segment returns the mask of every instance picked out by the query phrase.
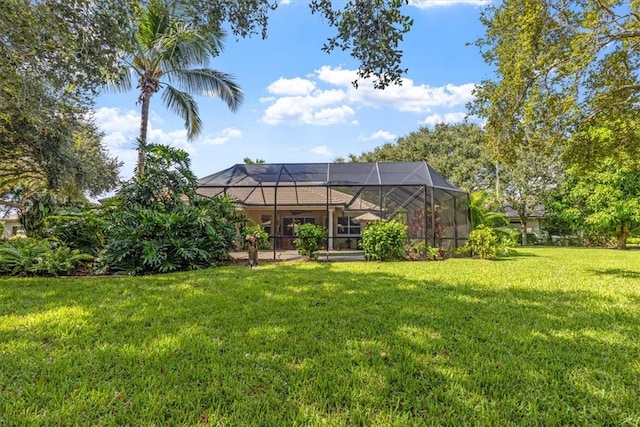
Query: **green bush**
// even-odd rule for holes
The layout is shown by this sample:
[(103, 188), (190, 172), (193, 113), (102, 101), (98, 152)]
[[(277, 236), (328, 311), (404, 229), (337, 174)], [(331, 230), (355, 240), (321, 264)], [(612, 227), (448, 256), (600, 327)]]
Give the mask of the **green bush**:
[(97, 206), (89, 205), (85, 206), (66, 207), (58, 209), (53, 215), (49, 216), (44, 219), (45, 228), (44, 233), (47, 236), (63, 242), (67, 246), (72, 249), (77, 249), (82, 252), (98, 255), (104, 246), (105, 242), (105, 233), (107, 213), (112, 208), (109, 206)]
[(294, 242), (298, 252), (302, 255), (308, 256), (312, 260), (318, 260), (318, 255), (317, 251), (325, 244), (328, 236), (328, 232), (326, 228), (321, 226), (309, 223), (297, 225), (294, 230), (297, 238)]
[(269, 242), (269, 234), (259, 225), (254, 225), (252, 226), (244, 226), (242, 234), (241, 246), (244, 250), (248, 249), (247, 237), (252, 236), (256, 239), (258, 244), (258, 248), (262, 250), (267, 250), (272, 248)]
[(630, 245), (640, 245), (640, 237), (631, 237), (627, 238), (627, 244)]
[(192, 205), (183, 204), (175, 207), (168, 212), (154, 209), (124, 209), (114, 212), (106, 231), (106, 244), (100, 258), (103, 270), (124, 273), (132, 275), (160, 273), (209, 267), (219, 261), (227, 259), (229, 251), (233, 249), (235, 241), (235, 221), (233, 215), (220, 215), (220, 212), (230, 210), (225, 205), (236, 206), (230, 198), (224, 196), (211, 199), (204, 199)]
[(361, 246), (364, 251), (366, 256), (370, 259), (383, 261), (403, 258), (404, 243), (407, 238), (407, 226), (404, 224), (395, 220), (389, 221), (376, 221), (368, 224), (361, 233)]
[(228, 259), (230, 251), (234, 248), (237, 226), (245, 221), (233, 199), (227, 195), (210, 198), (203, 198), (196, 195), (197, 180), (189, 169), (189, 159), (186, 152), (170, 147), (155, 145), (146, 145), (145, 175), (135, 178), (124, 184), (116, 198), (117, 208), (112, 210), (106, 221), (105, 245), (100, 257), (102, 271), (122, 272), (128, 274), (150, 274), (209, 267), (218, 261)]
[(59, 244), (49, 239), (38, 240), (30, 238), (21, 238), (8, 240), (0, 245), (0, 274), (6, 274), (16, 276), (47, 276), (66, 275), (70, 274), (79, 268), (94, 260), (93, 256)]
[(470, 233), (466, 244), (469, 246), (474, 257), (485, 259), (495, 259), (499, 252), (501, 244), (499, 239), (493, 229), (483, 225), (480, 225)]
[(431, 261), (436, 260), (443, 259), (443, 255), (442, 251), (438, 248), (427, 245), (424, 240), (420, 240), (416, 242), (411, 242), (405, 246), (405, 251), (406, 257), (412, 260), (427, 260)]
[(460, 258), (469, 257), (471, 254), (471, 247), (467, 245), (456, 248), (456, 249), (453, 250), (452, 255), (455, 258)]

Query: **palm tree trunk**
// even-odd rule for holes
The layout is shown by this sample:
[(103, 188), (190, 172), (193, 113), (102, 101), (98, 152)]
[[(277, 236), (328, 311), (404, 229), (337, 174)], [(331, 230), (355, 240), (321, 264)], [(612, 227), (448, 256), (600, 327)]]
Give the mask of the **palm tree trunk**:
[(150, 100), (152, 93), (147, 91), (142, 91), (140, 98), (141, 103), (142, 101), (140, 130), (137, 149), (138, 151), (138, 158), (136, 171), (136, 175), (139, 177), (143, 176), (144, 172), (145, 152), (145, 147), (147, 140), (147, 134), (149, 114), (149, 110)]

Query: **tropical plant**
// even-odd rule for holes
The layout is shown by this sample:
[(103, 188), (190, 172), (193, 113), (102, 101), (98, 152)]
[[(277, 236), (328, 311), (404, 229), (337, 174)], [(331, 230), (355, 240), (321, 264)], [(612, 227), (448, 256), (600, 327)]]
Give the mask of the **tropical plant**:
[(107, 214), (113, 208), (109, 201), (102, 205), (81, 205), (64, 207), (57, 210), (51, 215), (44, 218), (44, 227), (43, 234), (48, 237), (58, 240), (71, 249), (77, 249), (83, 252), (98, 255), (105, 243), (105, 238), (104, 234), (106, 226)]
[(7, 274), (17, 276), (54, 276), (62, 274), (69, 274), (78, 268), (93, 261), (94, 257), (75, 249), (71, 249), (52, 240), (44, 239), (21, 238), (7, 241), (0, 245), (0, 274)]
[(422, 259), (432, 261), (440, 259), (443, 259), (443, 252), (440, 248), (434, 247), (427, 245), (424, 240), (414, 241), (405, 245), (406, 258), (414, 260), (415, 259)]
[(147, 167), (145, 175), (138, 175), (125, 184), (115, 200), (119, 208), (111, 210), (106, 220), (105, 245), (99, 260), (102, 270), (130, 274), (148, 274), (208, 267), (218, 261), (227, 259), (229, 251), (234, 248), (237, 227), (245, 221), (233, 200), (227, 196), (203, 198), (196, 195), (196, 178), (190, 170), (190, 161), (186, 152), (175, 148), (149, 144), (145, 152)]
[(493, 228), (506, 226), (510, 223), (507, 217), (503, 212), (498, 211), (497, 203), (490, 198), (489, 194), (485, 191), (477, 191), (479, 192), (474, 192), (469, 195), (469, 206), (472, 224), (475, 227), (482, 225)]
[(520, 233), (509, 226), (509, 220), (503, 212), (498, 212), (497, 203), (491, 199), (487, 192), (482, 191), (476, 192), (470, 194), (470, 213), (473, 227), (476, 228), (482, 226), (491, 228), (501, 242), (510, 247), (515, 244)]
[(308, 256), (311, 260), (318, 260), (318, 251), (322, 245), (326, 243), (328, 236), (328, 230), (322, 226), (310, 223), (306, 223), (304, 224), (300, 224), (295, 226), (294, 230), (297, 237), (294, 242), (295, 245), (298, 252), (302, 255)]
[(388, 221), (376, 221), (369, 223), (361, 233), (361, 245), (367, 257), (374, 260), (385, 261), (395, 259), (402, 259), (403, 255), (404, 244), (407, 238), (407, 226), (399, 221), (393, 220)]
[[(232, 111), (238, 110), (243, 98), (241, 90), (228, 74), (208, 68), (209, 59), (218, 55), (223, 50), (222, 38), (224, 33), (220, 30), (215, 31), (194, 25), (192, 19), (184, 12), (184, 3), (176, 0), (150, 0), (137, 18), (131, 51), (123, 56), (118, 77), (112, 80), (110, 86), (118, 90), (129, 91), (132, 87), (132, 77), (135, 76), (140, 93), (138, 99), (141, 105), (141, 123), (138, 144), (138, 158), (137, 175), (144, 175), (144, 150), (147, 139), (150, 100), (153, 94), (163, 89), (162, 100), (165, 106), (184, 119), (188, 138), (193, 138), (199, 135), (202, 129), (202, 121), (193, 94), (220, 97)], [(203, 68), (192, 68), (199, 65)]]

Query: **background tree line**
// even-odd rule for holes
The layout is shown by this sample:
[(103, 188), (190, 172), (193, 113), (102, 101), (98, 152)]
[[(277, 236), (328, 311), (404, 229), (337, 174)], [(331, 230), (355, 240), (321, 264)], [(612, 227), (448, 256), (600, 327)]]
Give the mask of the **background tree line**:
[[(457, 124), (438, 124), (432, 128), (425, 127), (367, 152), (349, 156), (349, 161), (358, 162), (389, 161), (426, 161), (447, 180), (460, 188), (473, 193), (483, 193), (487, 196), (474, 196), (471, 200), (481, 204), (485, 209), (504, 213), (506, 208), (513, 209), (519, 222), (522, 243), (527, 244), (527, 224), (530, 218), (540, 212), (540, 206), (544, 207), (545, 216), (543, 226), (550, 233), (560, 237), (573, 236), (586, 244), (595, 244), (625, 248), (627, 238), (640, 230), (640, 170), (631, 166), (621, 166), (611, 158), (587, 171), (579, 167), (567, 165), (559, 153), (540, 151), (523, 147), (514, 147), (515, 156), (513, 161), (504, 164), (495, 162), (487, 142), (489, 132), (476, 124), (464, 122)], [(492, 222), (497, 226), (505, 225), (500, 221)]]

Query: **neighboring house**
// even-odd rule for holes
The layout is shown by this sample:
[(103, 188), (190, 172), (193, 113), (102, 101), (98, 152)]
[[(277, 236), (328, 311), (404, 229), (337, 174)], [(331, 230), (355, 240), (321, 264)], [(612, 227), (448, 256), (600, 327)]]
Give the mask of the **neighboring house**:
[[(546, 239), (546, 233), (541, 229), (541, 224), (545, 214), (545, 210), (544, 206), (539, 204), (535, 206), (532, 215), (528, 217), (526, 225), (527, 234), (535, 236), (538, 241), (542, 241)], [(513, 209), (509, 207), (504, 208), (506, 216), (509, 220), (509, 226), (521, 233), (521, 222), (518, 213)]]
[(270, 235), (275, 257), (275, 249), (292, 249), (295, 238), (294, 228), (296, 224), (309, 223), (327, 226), (329, 234), (327, 245), (328, 250), (357, 248), (363, 226), (374, 219), (396, 219), (408, 224), (409, 238), (425, 240), (430, 246), (441, 246), (448, 249), (463, 246), (470, 230), (467, 193), (448, 183), (425, 162), (380, 162), (373, 163), (246, 164), (240, 164), (198, 180), (198, 194), (209, 197), (222, 194), (231, 195), (243, 209), (247, 217), (255, 224), (260, 224)]
[(19, 218), (17, 214), (13, 213), (6, 217), (0, 219), (4, 226), (2, 238), (7, 239), (15, 237), (26, 237), (24, 229), (20, 223)]

